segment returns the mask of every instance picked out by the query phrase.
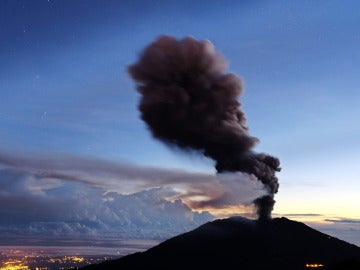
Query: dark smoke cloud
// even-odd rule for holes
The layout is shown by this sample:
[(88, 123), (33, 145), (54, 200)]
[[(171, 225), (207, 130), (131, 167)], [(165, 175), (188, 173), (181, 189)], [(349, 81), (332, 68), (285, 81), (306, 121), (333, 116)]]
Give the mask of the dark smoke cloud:
[(194, 149), (215, 160), (218, 173), (239, 171), (253, 175), (266, 186), (270, 194), (259, 198), (254, 201), (258, 208), (259, 218), (270, 218), (272, 209), (275, 202), (273, 198), (279, 187), (275, 172), (280, 170), (278, 159), (263, 153), (255, 153), (251, 150), (259, 140), (249, 135), (245, 115), (238, 100), (243, 91), (241, 79), (233, 73), (226, 73), (227, 63), (221, 54), (217, 52), (209, 41), (198, 41), (191, 37), (178, 40), (169, 36), (161, 36), (147, 47), (143, 51), (138, 62), (130, 66), (128, 70), (132, 77), (137, 83), (137, 89), (141, 95), (139, 107), (142, 119), (146, 122), (154, 137), (163, 141), (167, 144), (185, 150)]

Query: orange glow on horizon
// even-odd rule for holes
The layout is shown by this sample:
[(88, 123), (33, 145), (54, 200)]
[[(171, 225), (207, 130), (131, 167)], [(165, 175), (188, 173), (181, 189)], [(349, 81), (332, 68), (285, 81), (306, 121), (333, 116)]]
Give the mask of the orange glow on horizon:
[(192, 209), (193, 211), (202, 212), (209, 212), (209, 213), (217, 218), (225, 218), (233, 216), (241, 216), (255, 218), (256, 216), (256, 211), (253, 205), (234, 205), (232, 206), (231, 206), (220, 208), (207, 207)]

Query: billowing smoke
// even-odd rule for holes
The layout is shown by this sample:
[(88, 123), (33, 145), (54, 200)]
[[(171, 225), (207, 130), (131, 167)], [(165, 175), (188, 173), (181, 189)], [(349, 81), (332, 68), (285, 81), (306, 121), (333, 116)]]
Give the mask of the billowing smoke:
[(245, 115), (238, 100), (243, 90), (241, 79), (233, 73), (226, 73), (227, 63), (221, 54), (217, 52), (209, 41), (199, 41), (189, 37), (179, 40), (169, 36), (161, 36), (147, 47), (143, 51), (138, 62), (129, 67), (129, 72), (137, 84), (137, 89), (141, 95), (139, 107), (142, 119), (147, 123), (154, 137), (161, 140), (171, 146), (175, 146), (184, 150), (196, 150), (215, 161), (218, 173), (239, 171), (255, 176), (256, 181), (260, 181), (267, 187), (268, 195), (257, 198), (254, 202), (257, 207), (259, 218), (264, 219), (270, 218), (275, 201), (273, 197), (278, 190), (279, 184), (275, 175), (276, 171), (280, 171), (278, 158), (261, 153), (255, 153), (251, 150), (259, 140), (249, 135)]

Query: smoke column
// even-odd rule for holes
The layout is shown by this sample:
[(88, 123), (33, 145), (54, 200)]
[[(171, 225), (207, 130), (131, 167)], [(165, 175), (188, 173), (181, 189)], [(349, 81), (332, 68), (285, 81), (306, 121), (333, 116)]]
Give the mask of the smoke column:
[(278, 159), (263, 153), (255, 153), (252, 149), (259, 140), (249, 135), (245, 115), (238, 100), (243, 91), (242, 82), (240, 78), (234, 74), (225, 72), (227, 65), (226, 60), (214, 48), (210, 41), (199, 41), (189, 36), (179, 40), (169, 36), (161, 36), (144, 49), (138, 62), (129, 66), (128, 71), (137, 84), (137, 89), (141, 96), (139, 106), (142, 119), (146, 122), (154, 137), (161, 140), (167, 144), (185, 150), (196, 150), (215, 161), (218, 173), (239, 171), (253, 175), (266, 186), (269, 194), (255, 200), (259, 219), (270, 219), (272, 210), (275, 202), (274, 195), (278, 190), (279, 184), (275, 175), (276, 171), (280, 171)]

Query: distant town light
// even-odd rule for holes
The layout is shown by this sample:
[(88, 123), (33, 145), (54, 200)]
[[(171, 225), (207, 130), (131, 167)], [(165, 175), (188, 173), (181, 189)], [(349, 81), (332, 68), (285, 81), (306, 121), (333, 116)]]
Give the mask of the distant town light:
[(305, 266), (308, 268), (319, 268), (324, 267), (324, 265), (319, 263), (315, 263), (309, 264), (307, 263)]

